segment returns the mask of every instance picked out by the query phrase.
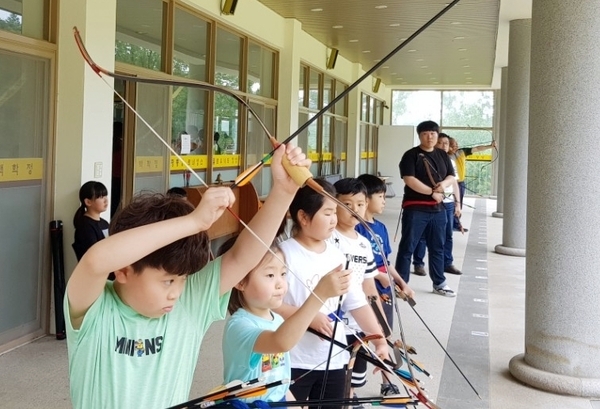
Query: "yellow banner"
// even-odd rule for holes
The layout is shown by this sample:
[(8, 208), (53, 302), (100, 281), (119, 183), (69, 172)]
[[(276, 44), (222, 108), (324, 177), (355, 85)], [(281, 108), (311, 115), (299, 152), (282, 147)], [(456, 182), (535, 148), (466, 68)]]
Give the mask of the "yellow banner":
[(488, 161), (488, 162), (492, 160), (492, 154), (475, 154), (467, 157), (467, 161)]
[(361, 152), (360, 154), (360, 158), (363, 159), (367, 159), (368, 153), (366, 152)]
[(213, 168), (239, 167), (240, 157), (239, 153), (234, 155), (215, 155), (213, 158)]
[(307, 155), (310, 160), (314, 162), (318, 162), (320, 157), (319, 153), (317, 152), (311, 152), (307, 154)]
[(375, 152), (371, 151), (369, 151), (368, 154), (368, 158), (370, 158), (370, 159), (375, 157)]
[[(186, 155), (182, 156), (183, 160), (194, 170), (203, 170), (207, 168), (208, 160), (207, 155)], [(175, 156), (171, 156), (170, 161), (170, 171), (183, 171), (187, 169), (181, 161)]]
[(333, 157), (333, 156), (331, 152), (323, 152), (321, 155), (321, 160), (324, 161), (331, 161)]
[(136, 156), (135, 159), (135, 173), (148, 173), (163, 172), (163, 162), (164, 160), (162, 156)]
[(43, 176), (43, 171), (44, 163), (42, 158), (8, 158), (4, 159), (0, 159), (0, 182), (8, 182), (34, 180), (41, 180)]
[(346, 152), (342, 152), (341, 155), (341, 160), (344, 161), (346, 160)]

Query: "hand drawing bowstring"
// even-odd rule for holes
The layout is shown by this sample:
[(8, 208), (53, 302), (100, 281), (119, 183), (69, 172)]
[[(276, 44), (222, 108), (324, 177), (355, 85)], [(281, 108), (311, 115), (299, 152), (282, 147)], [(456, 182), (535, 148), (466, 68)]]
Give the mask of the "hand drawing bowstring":
[[(270, 133), (265, 125), (245, 100), (230, 90), (199, 81), (166, 79), (157, 79), (118, 74), (108, 71), (94, 62), (85, 48), (76, 26), (74, 30), (75, 39), (81, 53), (85, 60), (92, 69), (113, 91), (123, 102), (150, 130), (185, 167), (206, 187), (209, 187), (200, 177), (183, 159), (150, 125), (105, 79), (102, 74), (113, 78), (132, 82), (185, 86), (205, 89), (226, 94), (230, 96), (247, 108), (257, 121), (274, 147), (261, 161), (240, 174), (231, 187), (240, 186), (249, 182), (272, 156), (279, 143)], [(435, 16), (391, 52), (335, 98), (295, 132), (282, 142), (284, 145), (288, 143), (339, 101), (344, 97), (361, 82), (369, 76), (414, 38), (444, 14), (460, 0), (454, 0)], [(289, 175), (301, 186), (305, 184), (309, 186), (346, 209), (363, 224), (381, 247), (374, 233), (365, 221), (351, 209), (326, 192), (312, 180), (312, 175), (307, 170), (301, 174)], [(269, 245), (265, 243), (232, 211), (228, 209), (241, 225), (245, 228), (270, 251)], [(307, 287), (310, 292), (339, 320), (335, 312), (330, 310), (326, 305), (311, 289)], [(405, 346), (404, 333), (401, 325), (398, 307), (396, 307), (402, 340)], [(350, 330), (369, 352), (369, 347), (361, 341), (357, 333), (351, 329)], [(287, 266), (290, 272), (304, 285), (306, 284)], [(408, 365), (412, 380), (415, 379), (410, 365)], [(372, 351), (370, 352), (380, 360), (382, 365), (387, 366)], [(284, 264), (277, 254), (272, 253)], [(289, 174), (290, 166), (285, 166)], [(420, 387), (417, 394), (422, 395)], [(427, 402), (432, 404), (424, 395)], [(394, 293), (391, 298), (394, 300)], [(408, 352), (404, 351), (407, 357)]]

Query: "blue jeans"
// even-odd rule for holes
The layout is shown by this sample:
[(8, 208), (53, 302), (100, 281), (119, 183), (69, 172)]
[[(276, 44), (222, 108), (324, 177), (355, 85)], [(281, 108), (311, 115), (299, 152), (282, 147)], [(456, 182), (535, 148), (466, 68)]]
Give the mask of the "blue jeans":
[(446, 233), (446, 212), (442, 211), (434, 212), (425, 212), (408, 208), (403, 210), (402, 217), (402, 233), (395, 265), (396, 270), (406, 283), (410, 278), (410, 265), (412, 256), (418, 244), (419, 240), (423, 237), (429, 250), (429, 255), (428, 259), (429, 267), (429, 275), (433, 282), (434, 289), (443, 288), (446, 284), (446, 280), (444, 274), (444, 244)]
[[(455, 205), (452, 201), (448, 203), (444, 203), (446, 218), (446, 229), (444, 247), (444, 268), (445, 268), (453, 264), (453, 229), (452, 231)], [(413, 255), (413, 266), (424, 266), (424, 259), (426, 248), (426, 242), (423, 236), (419, 241)]]

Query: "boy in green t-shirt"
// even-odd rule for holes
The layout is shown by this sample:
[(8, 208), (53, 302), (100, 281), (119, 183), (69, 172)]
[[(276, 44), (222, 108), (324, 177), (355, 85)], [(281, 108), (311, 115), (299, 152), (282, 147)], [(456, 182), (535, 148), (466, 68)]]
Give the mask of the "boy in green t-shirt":
[[(211, 323), (225, 317), (230, 291), (262, 258), (267, 249), (244, 229), (232, 249), (219, 258), (208, 263), (209, 243), (205, 232), (235, 200), (230, 187), (208, 188), (196, 210), (188, 201), (161, 195), (147, 195), (138, 197), (115, 217), (111, 225), (111, 235), (88, 250), (71, 275), (64, 300), (67, 326), (71, 397), (74, 408), (163, 408), (187, 401), (202, 339)], [(284, 154), (294, 165), (307, 167), (311, 164), (299, 148), (279, 147), (274, 156), (271, 168), (274, 184), (269, 196), (249, 226), (264, 242), (271, 243), (298, 187), (285, 172), (281, 163)], [(114, 270), (115, 282), (107, 282), (106, 277)]]

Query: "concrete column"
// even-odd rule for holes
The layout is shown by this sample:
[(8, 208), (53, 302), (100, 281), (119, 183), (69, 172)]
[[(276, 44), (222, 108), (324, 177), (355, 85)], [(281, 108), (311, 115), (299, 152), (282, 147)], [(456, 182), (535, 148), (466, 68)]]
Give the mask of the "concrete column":
[(509, 64), (507, 98), (510, 102), (507, 107), (505, 148), (503, 150), (506, 158), (504, 173), (504, 178), (507, 184), (504, 190), (503, 203), (504, 207), (503, 238), (502, 244), (495, 247), (497, 253), (515, 256), (525, 256), (526, 230), (527, 159), (529, 124), (529, 92), (530, 70), (531, 30), (531, 19), (510, 21), (509, 48)]
[(557, 393), (600, 398), (600, 278), (597, 270), (600, 263), (600, 233), (600, 214), (597, 210), (600, 159), (597, 148), (597, 137), (600, 131), (597, 101), (600, 94), (600, 2), (567, 3), (561, 0), (533, 0), (532, 16), (530, 141), (528, 182), (530, 187), (528, 199), (526, 282), (525, 353), (512, 359), (509, 366), (513, 376), (535, 387)]
[(502, 73), (500, 99), (500, 107), (499, 130), (497, 141), (499, 146), (498, 150), (499, 152), (497, 171), (497, 211), (492, 213), (492, 217), (503, 218), (504, 186), (505, 153), (506, 131), (506, 117), (508, 94), (507, 96), (508, 76), (508, 67), (502, 67)]
[(278, 116), (277, 120), (278, 126), (278, 131), (277, 139), (282, 140), (286, 138), (294, 132), (299, 127), (299, 108), (298, 104), (299, 86), (300, 66), (300, 56), (297, 45), (300, 40), (302, 29), (301, 24), (298, 20), (292, 19), (285, 19), (285, 46), (280, 51), (279, 66), (279, 79), (278, 88), (279, 92), (278, 99), (283, 102), (277, 108)]
[[(112, 140), (113, 102), (112, 79), (107, 78), (108, 86), (86, 65), (78, 50), (73, 37), (73, 27), (77, 26), (84, 42), (93, 59), (100, 65), (110, 70), (114, 70), (114, 53), (116, 18), (116, 0), (62, 0), (59, 12), (58, 49), (56, 84), (56, 116), (54, 218), (64, 220), (64, 237), (72, 241), (74, 228), (71, 221), (79, 203), (78, 191), (82, 183), (91, 180), (101, 181), (111, 192)], [(74, 253), (67, 246), (65, 253), (65, 269), (67, 276), (71, 273), (76, 263)], [(110, 218), (108, 212), (101, 217)]]
[[(347, 153), (347, 171), (346, 173), (347, 177), (354, 177), (359, 176), (360, 172), (360, 126), (361, 104), (361, 87), (356, 87), (348, 93), (348, 130)], [(362, 65), (356, 62), (352, 67), (352, 81), (354, 81), (362, 75)]]

